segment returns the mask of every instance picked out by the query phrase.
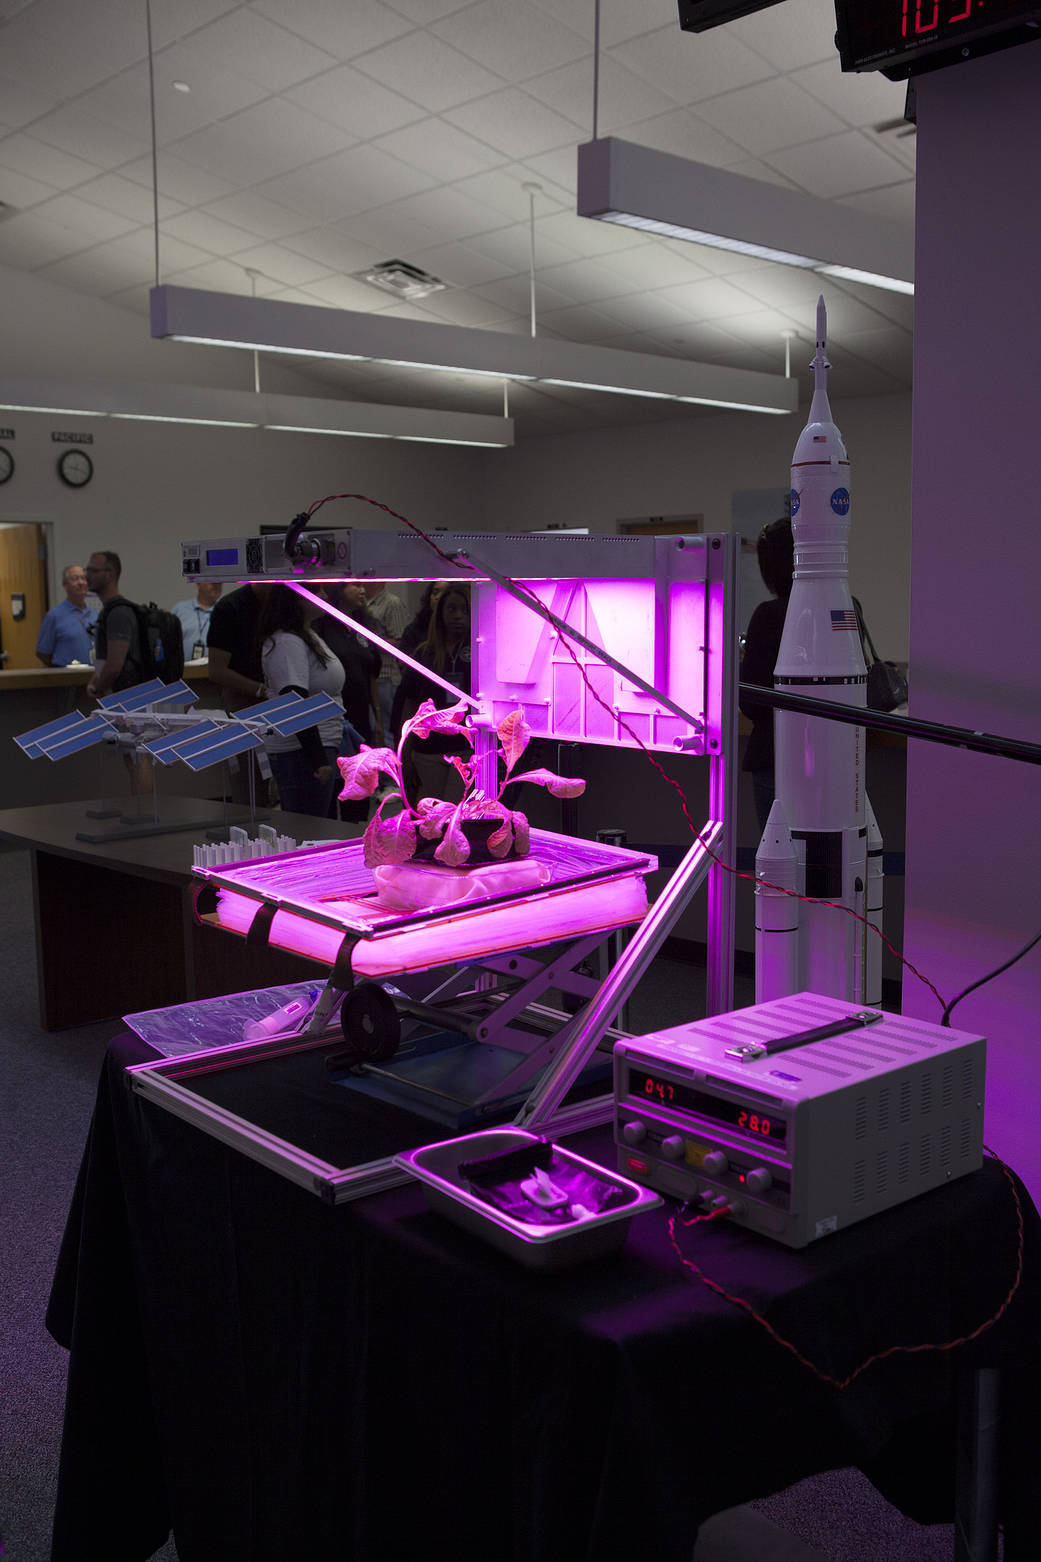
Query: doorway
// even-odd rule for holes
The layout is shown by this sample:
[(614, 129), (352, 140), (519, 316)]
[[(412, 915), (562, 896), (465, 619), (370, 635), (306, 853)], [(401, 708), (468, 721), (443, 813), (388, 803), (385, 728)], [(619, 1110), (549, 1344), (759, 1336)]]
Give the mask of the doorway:
[(43, 523), (0, 523), (0, 664), (6, 670), (35, 668), (38, 664), (35, 654), (35, 646), (41, 623), (48, 606), (48, 552), (46, 531)]

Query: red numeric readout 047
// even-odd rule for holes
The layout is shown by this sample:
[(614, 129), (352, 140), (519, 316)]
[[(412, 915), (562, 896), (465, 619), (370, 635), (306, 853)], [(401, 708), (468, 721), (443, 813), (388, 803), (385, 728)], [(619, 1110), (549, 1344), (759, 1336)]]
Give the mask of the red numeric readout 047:
[[(902, 20), (901, 33), (904, 38), (924, 35), (937, 29), (941, 20), (941, 9), (940, 0), (902, 0)], [(979, 5), (982, 0), (961, 0), (961, 8), (942, 18), (945, 26), (969, 18), (974, 4)], [(952, 0), (956, 5), (960, 0)]]

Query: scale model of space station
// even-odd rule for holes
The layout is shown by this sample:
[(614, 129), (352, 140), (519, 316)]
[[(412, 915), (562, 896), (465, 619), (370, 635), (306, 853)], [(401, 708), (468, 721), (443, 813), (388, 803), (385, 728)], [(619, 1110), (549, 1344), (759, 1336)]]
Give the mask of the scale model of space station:
[[(150, 757), (157, 778), (159, 768), (180, 763), (197, 772), (262, 747), (266, 735), (292, 736), (326, 718), (343, 715), (342, 706), (327, 695), (302, 696), (290, 693), (258, 703), (231, 716), (212, 710), (188, 711), (199, 695), (182, 680), (167, 685), (157, 678), (102, 697), (90, 714), (72, 712), (14, 738), (29, 759), (59, 760), (105, 743), (127, 752)], [(208, 821), (193, 820), (185, 826), (160, 823), (157, 798), (154, 823), (141, 825), (134, 816), (113, 830), (81, 831), (76, 838), (94, 841), (129, 838), (181, 828), (204, 829)], [(92, 812), (90, 818), (108, 818), (111, 814)]]
[[(707, 880), (710, 1013), (732, 1006), (733, 924), (732, 836), (736, 796), (736, 538), (730, 534), (662, 538), (435, 533), (436, 552), (419, 533), (299, 527), (281, 536), (225, 537), (181, 544), (185, 581), (283, 582), (306, 594), (316, 582), (352, 580), (457, 580), (471, 586), (471, 694), (453, 691), (468, 702), (479, 784), (494, 796), (499, 724), (520, 710), (534, 740), (630, 747), (702, 759), (708, 766), (708, 818), (650, 910), (645, 879), (659, 867), (651, 853), (532, 828), (526, 887), (475, 889), (484, 870), (429, 870), (466, 881), (466, 898), (405, 912), (380, 898), (360, 840), (333, 842), (251, 862), (197, 869), (197, 916), (226, 933), (308, 957), (329, 971), (323, 986), (273, 992), (264, 1015), (252, 1004), (249, 1024), (228, 1020), (230, 1000), (212, 1000), (192, 1046), (233, 1052), (258, 1061), (285, 1048), (316, 1050), (331, 1075), (362, 1096), (460, 1130), (511, 1114), (526, 1131), (604, 1122), (612, 1112), (610, 1094), (589, 1095), (598, 1074), (610, 1090), (610, 1057), (597, 1048), (615, 1037), (614, 1020), (694, 894)], [(247, 1153), (338, 1201), (402, 1179), (401, 1169), (384, 1156), (334, 1174), (307, 1152), (223, 1114), (220, 1132)], [(176, 1077), (184, 1061), (172, 1057), (137, 1074), (134, 1087), (212, 1133), (212, 1107)], [(612, 937), (625, 946), (603, 979), (589, 973), (598, 949)], [(330, 1053), (330, 1028), (338, 1018), (341, 1043)], [(564, 1102), (581, 1077), (580, 1101)], [(177, 1026), (177, 1008), (161, 1021)]]

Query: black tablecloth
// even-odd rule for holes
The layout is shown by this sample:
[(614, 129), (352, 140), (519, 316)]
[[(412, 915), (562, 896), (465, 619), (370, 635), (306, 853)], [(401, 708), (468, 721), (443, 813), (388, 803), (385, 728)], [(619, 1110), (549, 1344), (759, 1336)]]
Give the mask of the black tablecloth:
[[(434, 1552), (461, 1562), (612, 1562), (625, 1554), (688, 1562), (698, 1524), (712, 1513), (829, 1468), (859, 1465), (903, 1511), (926, 1523), (952, 1517), (955, 1382), (963, 1366), (1003, 1366), (1002, 1507), (1007, 1524), (1037, 1534), (1036, 1437), (1030, 1413), (1040, 1383), (1041, 1222), (1022, 1188), (1026, 1256), (1018, 1294), (998, 1324), (957, 1351), (897, 1355), (873, 1365), (843, 1392), (821, 1381), (742, 1310), (685, 1271), (668, 1240), (667, 1208), (636, 1219), (623, 1252), (560, 1274), (531, 1273), (431, 1212), (414, 1184), (336, 1209), (131, 1092), (123, 1067), (150, 1054), (128, 1036), (110, 1049), (48, 1312), (48, 1328), (72, 1353), (53, 1557), (69, 1562), (100, 1546), (108, 1562), (143, 1562), (173, 1527), (181, 1562), (380, 1562)], [(840, 1379), (876, 1350), (966, 1336), (998, 1309), (1016, 1272), (1016, 1204), (1002, 1167), (988, 1161), (982, 1171), (797, 1253), (720, 1222), (682, 1232), (681, 1247), (730, 1292), (745, 1299), (822, 1370)]]

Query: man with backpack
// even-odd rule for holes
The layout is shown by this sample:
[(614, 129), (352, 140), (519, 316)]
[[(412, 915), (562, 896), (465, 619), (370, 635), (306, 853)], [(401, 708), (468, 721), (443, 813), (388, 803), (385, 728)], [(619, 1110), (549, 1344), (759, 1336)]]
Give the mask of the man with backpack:
[(88, 587), (102, 602), (96, 630), (96, 664), (94, 676), (87, 685), (87, 694), (98, 700), (108, 693), (129, 687), (143, 680), (143, 661), (140, 633), (135, 605), (120, 593), (121, 562), (118, 554), (108, 550), (100, 550), (91, 554), (86, 567)]

